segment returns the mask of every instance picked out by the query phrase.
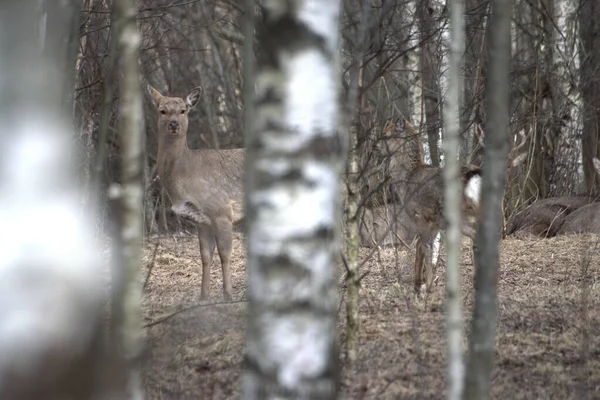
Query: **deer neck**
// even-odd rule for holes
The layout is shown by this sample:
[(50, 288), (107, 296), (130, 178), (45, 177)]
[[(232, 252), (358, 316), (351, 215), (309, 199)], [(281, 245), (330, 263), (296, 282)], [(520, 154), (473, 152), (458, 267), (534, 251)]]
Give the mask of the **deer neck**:
[(186, 153), (190, 151), (187, 145), (186, 134), (175, 137), (170, 137), (164, 134), (159, 136), (158, 149), (158, 172), (162, 179), (168, 179), (173, 172), (174, 167), (177, 162), (184, 159)]

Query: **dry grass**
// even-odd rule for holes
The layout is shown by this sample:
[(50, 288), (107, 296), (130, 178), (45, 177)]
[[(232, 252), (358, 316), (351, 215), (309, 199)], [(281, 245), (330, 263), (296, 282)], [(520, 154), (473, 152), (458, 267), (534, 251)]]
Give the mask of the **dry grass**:
[[(493, 399), (600, 399), (600, 242), (598, 236), (568, 236), (542, 240), (530, 237), (523, 240), (508, 239), (503, 242), (499, 278), (499, 310), (493, 390)], [(240, 236), (235, 241), (233, 264), (233, 293), (238, 302), (224, 305), (208, 305), (199, 303), (200, 263), (196, 238), (160, 239), (144, 299), (145, 317), (150, 326), (147, 331), (149, 356), (146, 362), (145, 381), (149, 399), (215, 399), (240, 398), (241, 372), (244, 345), (245, 301), (245, 262)], [(412, 296), (412, 272), (407, 253), (388, 248), (371, 257), (362, 269), (370, 271), (363, 280), (361, 311), (362, 315), (361, 349), (356, 367), (348, 368), (342, 355), (341, 399), (442, 399), (445, 391), (445, 350), (443, 300), (444, 289), (443, 269), (438, 285), (426, 304), (414, 302)], [(473, 301), (472, 272), (468, 247), (465, 242), (462, 259), (463, 289), (466, 316), (470, 315)], [(219, 302), (221, 291), (220, 272), (217, 258), (213, 265), (212, 302)], [(149, 265), (154, 257), (154, 238), (146, 246), (144, 261)], [(340, 340), (344, 340), (343, 306), (340, 315)], [(467, 331), (471, 318), (465, 317)]]

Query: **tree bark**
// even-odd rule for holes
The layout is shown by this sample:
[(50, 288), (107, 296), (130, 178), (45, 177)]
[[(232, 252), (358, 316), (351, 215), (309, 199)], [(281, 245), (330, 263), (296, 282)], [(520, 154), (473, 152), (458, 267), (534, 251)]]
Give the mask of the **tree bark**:
[(422, 45), (421, 61), (423, 88), (422, 93), (424, 106), (425, 120), (425, 129), (431, 162), (431, 165), (438, 167), (440, 163), (439, 150), (438, 146), (440, 125), (441, 95), (438, 82), (438, 77), (440, 61), (440, 49), (439, 42), (435, 40), (437, 31), (443, 29), (443, 27), (437, 27), (433, 16), (437, 16), (438, 9), (431, 0), (423, 0), (419, 6), (420, 34), (420, 38)]
[(449, 387), (448, 400), (457, 400), (461, 398), (463, 381), (462, 340), (462, 299), (460, 287), (460, 255), (462, 238), (461, 227), (461, 203), (463, 190), (460, 179), (459, 154), (460, 117), (461, 93), (463, 88), (462, 75), (462, 59), (464, 51), (464, 25), (463, 16), (464, 8), (461, 0), (450, 2), (451, 36), (451, 45), (449, 79), (449, 90), (446, 97), (445, 114), (445, 132), (443, 144), (445, 155), (445, 163), (443, 167), (445, 207), (444, 211), (448, 224), (446, 231), (447, 264), (446, 269), (447, 277), (446, 281), (447, 311), (448, 369)]
[(491, 0), (491, 18), (489, 27), (486, 90), (486, 127), (485, 166), (482, 178), (482, 197), (481, 201), (482, 217), (479, 224), (477, 240), (475, 289), (476, 293), (471, 338), (470, 336), (465, 386), (465, 399), (483, 400), (490, 398), (491, 376), (495, 343), (495, 332), (497, 305), (496, 280), (499, 261), (499, 245), (502, 221), (501, 209), (508, 155), (509, 93), (509, 82), (508, 78), (511, 55), (510, 26), (512, 11), (512, 0)]
[(358, 132), (360, 128), (359, 118), (351, 127), (358, 97), (359, 110), (363, 109), (366, 105), (364, 93), (364, 67), (360, 65), (368, 43), (367, 30), (369, 19), (370, 3), (365, 1), (360, 13), (360, 20), (356, 34), (356, 41), (358, 45), (353, 61), (350, 83), (349, 93), (346, 110), (346, 120), (349, 122), (344, 125), (349, 133), (349, 145), (347, 179), (348, 194), (345, 215), (347, 235), (347, 242), (346, 263), (347, 267), (346, 332), (346, 346), (348, 359), (351, 363), (357, 360), (360, 341), (360, 292), (360, 286), (359, 267), (361, 262), (359, 253), (360, 243), (360, 234), (359, 223), (361, 211), (359, 206), (362, 202), (360, 180), (360, 161), (358, 141)]
[(121, 133), (121, 203), (122, 219), (120, 251), (123, 265), (113, 271), (113, 284), (116, 289), (113, 301), (113, 324), (115, 331), (117, 348), (129, 368), (124, 390), (127, 399), (141, 400), (144, 396), (139, 358), (143, 349), (142, 310), (141, 249), (143, 229), (142, 207), (143, 203), (143, 163), (142, 151), (144, 147), (142, 103), (138, 59), (141, 37), (136, 24), (137, 9), (133, 0), (115, 0), (114, 9), (118, 32), (118, 47), (122, 72), (120, 111)]
[(579, 159), (581, 153), (580, 130), (581, 123), (579, 85), (579, 59), (577, 25), (577, 17), (578, 7), (577, 2), (569, 0), (549, 0), (555, 15), (551, 26), (552, 32), (551, 38), (553, 43), (547, 44), (552, 56), (552, 69), (553, 75), (550, 87), (557, 135), (554, 150), (554, 161), (550, 176), (550, 196), (564, 196), (575, 195), (578, 189), (579, 177), (578, 173)]
[(322, 398), (333, 399), (337, 394), (338, 354), (336, 320), (337, 286), (337, 264), (340, 251), (340, 199), (343, 152), (338, 135), (338, 39), (339, 5), (337, 0), (300, 1), (291, 3), (282, 0), (264, 3), (262, 24), (258, 35), (256, 117), (247, 123), (246, 193), (248, 249), (249, 314), (243, 392), (246, 399)]
[(579, 15), (580, 50), (581, 58), (580, 80), (581, 84), (583, 132), (582, 137), (582, 159), (585, 188), (591, 195), (596, 196), (600, 195), (600, 176), (595, 171), (593, 164), (593, 157), (600, 157), (600, 78), (597, 74), (597, 68), (600, 63), (600, 24), (600, 4), (594, 1), (586, 0), (580, 0)]
[(464, 72), (465, 76), (464, 83), (464, 100), (461, 112), (461, 135), (460, 159), (463, 164), (479, 158), (475, 153), (477, 141), (476, 135), (477, 125), (482, 123), (482, 114), (480, 110), (482, 106), (483, 70), (485, 58), (483, 50), (484, 46), (484, 40), (485, 24), (488, 8), (487, 2), (480, 0), (466, 0), (465, 5), (466, 9), (465, 24), (465, 55)]

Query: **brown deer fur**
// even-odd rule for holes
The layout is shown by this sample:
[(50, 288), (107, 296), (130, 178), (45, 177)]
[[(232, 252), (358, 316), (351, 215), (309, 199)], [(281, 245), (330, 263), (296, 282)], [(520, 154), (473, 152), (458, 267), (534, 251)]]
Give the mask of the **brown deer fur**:
[(362, 247), (391, 246), (401, 246), (408, 247), (414, 240), (416, 236), (416, 231), (412, 224), (405, 209), (401, 206), (392, 203), (385, 206), (379, 206), (371, 208), (364, 208), (364, 212), (360, 221), (360, 243)]
[[(383, 138), (378, 145), (380, 151), (385, 155), (390, 157), (390, 164), (389, 171), (392, 186), (417, 231), (417, 245), (414, 269), (414, 286), (415, 292), (420, 293), (422, 282), (426, 283), (427, 291), (431, 291), (433, 283), (433, 261), (434, 255), (433, 242), (446, 227), (446, 220), (444, 214), (444, 183), (441, 168), (429, 165), (424, 162), (423, 149), (421, 136), (412, 125), (406, 122), (403, 129), (396, 125), (392, 125), (385, 129)], [(461, 167), (461, 178), (464, 188), (462, 203), (462, 233), (475, 241), (479, 208), (480, 168), (469, 164)]]
[[(596, 202), (582, 207), (573, 212), (566, 217), (565, 216), (564, 222), (555, 234), (560, 235), (574, 233), (594, 233), (600, 235), (600, 203)], [(594, 157), (593, 161), (596, 171), (600, 176), (600, 160)]]
[(507, 235), (524, 234), (531, 234), (542, 237), (550, 237), (554, 235), (562, 225), (566, 217), (578, 209), (590, 203), (593, 199), (583, 196), (565, 196), (548, 198), (536, 201), (515, 215), (508, 226)]
[(148, 87), (158, 114), (158, 153), (157, 160), (159, 177), (172, 203), (172, 210), (178, 215), (194, 222), (197, 227), (202, 264), (202, 276), (201, 299), (208, 298), (210, 289), (210, 272), (214, 251), (216, 246), (221, 262), (223, 277), (223, 293), (226, 300), (231, 298), (231, 281), (230, 260), (232, 249), (233, 225), (241, 222), (243, 218), (243, 175), (244, 151), (240, 149), (216, 150), (207, 149), (197, 150), (190, 150), (187, 145), (188, 113), (198, 103), (201, 93), (201, 88), (193, 88), (185, 99), (163, 96), (155, 88)]

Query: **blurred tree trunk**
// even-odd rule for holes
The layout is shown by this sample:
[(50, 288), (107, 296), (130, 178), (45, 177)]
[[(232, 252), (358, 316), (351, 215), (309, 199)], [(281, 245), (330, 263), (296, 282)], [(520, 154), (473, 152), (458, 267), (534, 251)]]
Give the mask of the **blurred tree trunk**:
[[(105, 344), (102, 327), (105, 315), (106, 287), (102, 285), (105, 266), (101, 252), (102, 246), (93, 236), (93, 219), (80, 215), (79, 202), (81, 193), (69, 157), (73, 146), (71, 125), (60, 111), (65, 73), (74, 69), (74, 63), (63, 69), (66, 64), (64, 53), (43, 54), (38, 29), (41, 17), (36, 8), (41, 3), (35, 0), (5, 0), (0, 3), (0, 123), (5, 128), (0, 131), (0, 240), (3, 248), (0, 266), (0, 399), (86, 400), (103, 398), (105, 387), (95, 386), (105, 358)], [(68, 23), (55, 31), (58, 37), (65, 35)]]
[(338, 357), (336, 319), (337, 287), (337, 264), (340, 252), (341, 191), (340, 178), (343, 168), (343, 151), (338, 134), (338, 61), (339, 4), (336, 0), (300, 1), (292, 3), (281, 0), (263, 3), (262, 24), (258, 30), (256, 119), (247, 117), (247, 149), (246, 204), (248, 223), (248, 287), (249, 309), (243, 395), (245, 399), (335, 398), (337, 393)]
[(139, 360), (143, 347), (142, 312), (141, 252), (143, 225), (142, 215), (143, 193), (143, 163), (142, 151), (144, 147), (142, 103), (138, 59), (141, 37), (136, 24), (137, 9), (133, 0), (115, 0), (114, 9), (118, 35), (118, 48), (122, 75), (120, 109), (121, 167), (121, 202), (120, 207), (122, 214), (121, 240), (120, 247), (122, 265), (113, 270), (113, 284), (115, 288), (112, 311), (113, 327), (117, 347), (128, 369), (124, 392), (127, 399), (140, 400), (144, 398), (141, 371)]
[(476, 257), (475, 304), (469, 348), (465, 385), (465, 400), (484, 400), (490, 398), (491, 377), (495, 344), (497, 271), (499, 262), (499, 248), (502, 220), (501, 209), (508, 155), (509, 97), (509, 69), (511, 58), (511, 47), (510, 34), (512, 7), (512, 0), (491, 0), (491, 18), (489, 27), (486, 90), (486, 130), (485, 167), (483, 171), (481, 204), (482, 214), (478, 228)]
[(461, 227), (461, 205), (463, 188), (460, 180), (459, 149), (461, 94), (463, 89), (462, 74), (462, 64), (464, 48), (464, 38), (463, 5), (462, 0), (450, 2), (451, 37), (451, 45), (449, 79), (449, 89), (445, 101), (445, 132), (443, 144), (445, 159), (443, 170), (444, 184), (444, 211), (448, 224), (446, 232), (447, 265), (446, 269), (447, 277), (446, 281), (447, 311), (448, 371), (449, 389), (447, 399), (452, 400), (460, 400), (462, 394), (463, 380), (462, 339), (462, 299), (460, 287), (460, 255), (462, 238)]
[(581, 64), (580, 75), (582, 102), (583, 125), (582, 144), (582, 157), (585, 189), (594, 196), (600, 195), (600, 177), (595, 172), (593, 164), (593, 157), (600, 157), (600, 79), (597, 75), (597, 69), (600, 64), (600, 4), (596, 1), (580, 0), (579, 13), (580, 46)]
[(549, 3), (548, 10), (553, 10), (551, 43), (547, 44), (552, 60), (552, 83), (550, 87), (553, 106), (554, 122), (553, 126), (557, 136), (555, 140), (553, 168), (550, 173), (550, 196), (562, 196), (575, 195), (578, 189), (579, 177), (578, 171), (579, 159), (581, 153), (580, 130), (581, 123), (579, 85), (579, 61), (577, 19), (578, 5), (576, 1), (570, 0), (547, 0)]
[(68, 0), (66, 1), (44, 0), (45, 16), (45, 32), (42, 33), (44, 39), (42, 44), (45, 58), (53, 57), (57, 61), (56, 68), (63, 73), (61, 93), (62, 102), (58, 103), (59, 108), (59, 112), (69, 113), (72, 109), (72, 100), (76, 75), (75, 70), (75, 61), (77, 54), (79, 39), (79, 17), (82, 5), (82, 0)]

